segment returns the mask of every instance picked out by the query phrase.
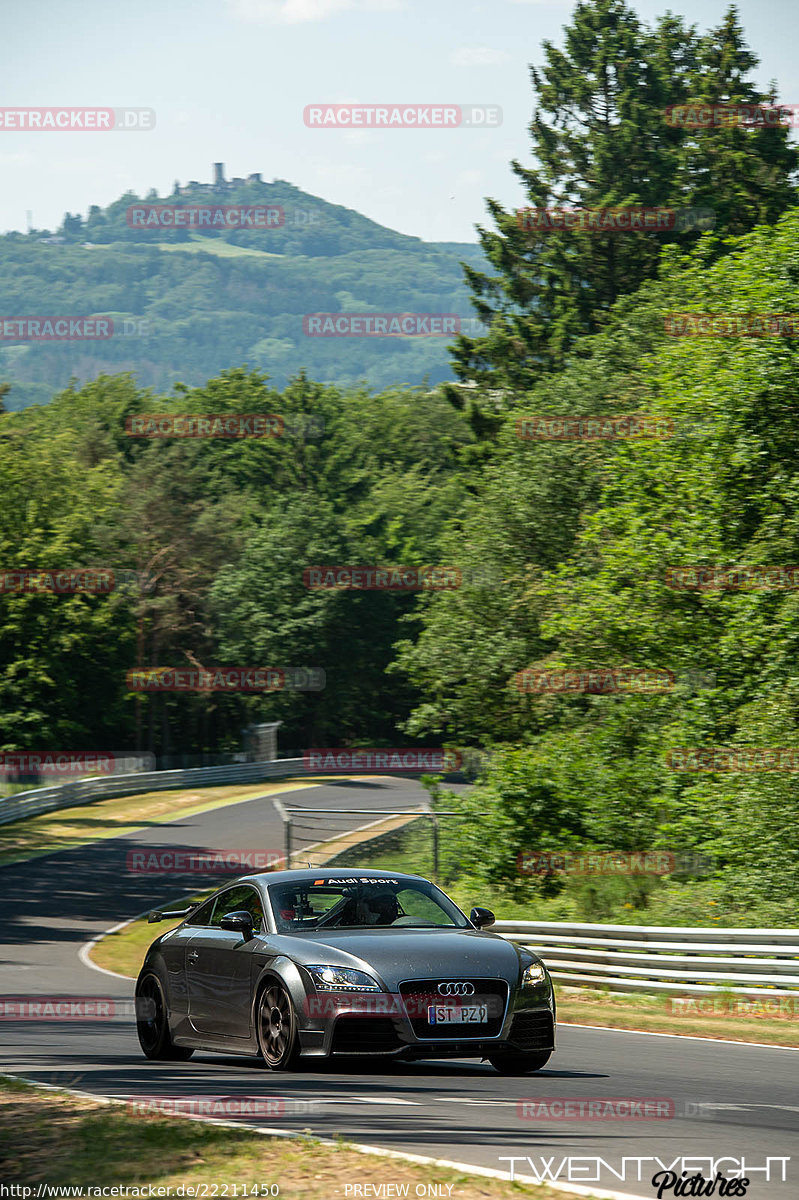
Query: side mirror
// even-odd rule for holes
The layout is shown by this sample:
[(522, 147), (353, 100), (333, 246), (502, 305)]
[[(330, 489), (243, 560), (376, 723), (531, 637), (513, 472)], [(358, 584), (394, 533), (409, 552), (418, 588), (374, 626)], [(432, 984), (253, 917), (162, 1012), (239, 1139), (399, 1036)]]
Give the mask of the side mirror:
[(489, 909), (482, 907), (473, 907), (470, 912), (469, 918), (472, 924), (476, 926), (478, 929), (489, 926), (494, 924), (496, 919), (494, 913)]
[(251, 914), (244, 910), (229, 913), (223, 916), (220, 921), (220, 927), (231, 932), (240, 932), (247, 940), (253, 935), (253, 920)]

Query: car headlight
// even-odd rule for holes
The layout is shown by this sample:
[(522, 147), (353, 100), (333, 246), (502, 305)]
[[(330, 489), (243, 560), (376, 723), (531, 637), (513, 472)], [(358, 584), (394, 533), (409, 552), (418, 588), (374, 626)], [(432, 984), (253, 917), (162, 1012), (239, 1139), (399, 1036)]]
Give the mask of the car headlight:
[(525, 969), (522, 976), (522, 987), (531, 987), (536, 986), (546, 981), (547, 977), (546, 969), (542, 963), (538, 962), (532, 964)]
[(306, 967), (318, 991), (381, 991), (382, 989), (375, 979), (364, 972), (355, 969), (326, 965), (312, 965)]

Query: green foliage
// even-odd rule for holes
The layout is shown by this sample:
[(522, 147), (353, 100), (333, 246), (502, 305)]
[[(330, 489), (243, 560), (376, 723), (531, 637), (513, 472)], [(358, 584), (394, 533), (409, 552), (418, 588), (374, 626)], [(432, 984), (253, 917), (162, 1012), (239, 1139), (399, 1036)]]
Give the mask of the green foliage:
[[(618, 206), (705, 208), (713, 210), (717, 237), (746, 232), (761, 222), (774, 222), (796, 199), (795, 175), (799, 159), (787, 125), (752, 130), (735, 124), (699, 132), (666, 123), (666, 108), (691, 101), (702, 103), (774, 102), (749, 80), (758, 60), (748, 49), (734, 9), (729, 10), (721, 26), (702, 36), (671, 13), (646, 28), (624, 0), (582, 0), (566, 29), (563, 49), (544, 41), (544, 65), (530, 68), (537, 104), (530, 127), (535, 167), (510, 164), (533, 209), (601, 209)], [(474, 310), (489, 329), (485, 336), (457, 338), (453, 362), (459, 379), (500, 394), (503, 409), (517, 404), (516, 393), (529, 389), (541, 376), (561, 369), (577, 339), (601, 330), (614, 303), (656, 275), (664, 246), (695, 246), (697, 231), (606, 233), (588, 230), (529, 230), (493, 199), (487, 206), (497, 230), (479, 229), (482, 247), (493, 273), (466, 266)], [(497, 402), (493, 395), (469, 398), (473, 429), (491, 437), (495, 428), (490, 419)], [(465, 402), (457, 386), (449, 385), (448, 394), (457, 406)]]
[[(619, 920), (717, 913), (726, 922), (795, 910), (794, 883), (799, 860), (797, 775), (784, 771), (699, 774), (669, 769), (667, 752), (681, 746), (795, 747), (799, 738), (796, 708), (797, 598), (792, 590), (677, 591), (666, 583), (668, 566), (799, 563), (796, 396), (799, 344), (790, 337), (673, 338), (664, 335), (664, 316), (672, 311), (777, 313), (799, 311), (799, 209), (764, 227), (729, 245), (729, 254), (714, 261), (711, 246), (688, 258), (668, 251), (661, 277), (615, 307), (607, 332), (583, 342), (580, 353), (557, 378), (530, 391), (520, 412), (584, 414), (644, 411), (673, 422), (674, 437), (648, 441), (520, 443), (510, 418), (469, 502), (458, 533), (474, 561), (500, 562), (506, 582), (483, 598), (426, 597), (418, 639), (400, 645), (399, 666), (428, 693), (406, 724), (415, 734), (445, 728), (451, 739), (530, 743), (495, 755), (485, 781), (463, 805), (466, 814), (486, 808), (488, 816), (463, 823), (452, 851), (483, 883), (517, 893), (560, 883), (519, 880), (514, 864), (518, 851), (575, 849), (703, 851), (712, 858), (711, 880), (691, 882), (684, 879), (622, 901), (603, 880), (579, 896), (571, 879), (560, 894), (582, 914), (612, 911)], [(515, 672), (527, 666), (556, 669), (637, 668), (674, 671), (679, 682), (663, 695), (523, 695), (511, 685)]]
[(40, 242), (41, 232), (0, 236), (0, 256), (6, 313), (34, 315), (105, 314), (123, 331), (103, 341), (2, 343), (0, 369), (14, 385), (12, 408), (47, 402), (54, 390), (98, 376), (134, 370), (141, 385), (165, 391), (180, 380), (197, 387), (229, 367), (245, 362), (267, 373), (281, 389), (303, 368), (314, 378), (353, 387), (365, 381), (373, 388), (450, 379), (446, 337), (312, 337), (304, 332), (303, 315), (321, 312), (470, 313), (460, 261), (477, 266), (483, 258), (476, 244), (431, 244), (384, 228), (350, 210), (330, 204), (279, 181), (272, 184), (251, 183), (220, 194), (202, 185), (176, 197), (148, 197), (148, 203), (278, 205), (285, 210), (285, 225), (270, 229), (195, 233), (186, 229), (134, 229), (126, 221), (127, 208), (143, 201), (129, 193), (103, 210), (94, 206), (84, 227), (69, 217), (59, 232), (60, 244)]
[[(396, 744), (396, 725), (420, 697), (410, 684), (385, 677), (399, 618), (416, 604), (412, 593), (314, 591), (303, 585), (303, 568), (315, 565), (421, 565), (439, 562), (441, 529), (465, 497), (455, 456), (469, 436), (463, 422), (442, 398), (407, 387), (376, 396), (365, 389), (346, 392), (298, 377), (280, 394), (259, 375), (239, 368), (168, 398), (140, 390), (129, 377), (105, 377), (57, 396), (50, 405), (4, 416), (0, 450), (0, 561), (4, 570), (103, 567), (141, 572), (147, 587), (104, 595), (0, 594), (0, 748), (144, 746), (161, 755), (239, 750), (244, 723), (282, 719), (281, 748), (355, 741)], [(328, 679), (324, 692), (241, 695), (131, 694), (124, 679), (131, 668), (192, 666), (322, 667)], [(125, 434), (126, 418), (140, 413), (280, 413), (286, 420), (285, 436), (267, 440), (137, 440)], [(302, 417), (320, 422), (321, 437), (303, 433)]]

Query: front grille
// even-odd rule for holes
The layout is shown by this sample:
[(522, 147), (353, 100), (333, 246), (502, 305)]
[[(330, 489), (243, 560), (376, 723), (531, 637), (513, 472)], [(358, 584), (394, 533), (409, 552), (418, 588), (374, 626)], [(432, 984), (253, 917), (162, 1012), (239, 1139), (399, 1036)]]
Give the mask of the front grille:
[(537, 1010), (526, 1012), (520, 1012), (515, 1015), (512, 1022), (508, 1040), (519, 1048), (525, 1050), (550, 1049), (554, 1044), (554, 1024), (552, 1013), (548, 1010)]
[[(437, 989), (441, 979), (406, 981), (400, 985), (400, 993), (415, 1035), (419, 1038), (441, 1040), (488, 1037), (498, 1036), (501, 1030), (506, 1009), (509, 989), (506, 981), (498, 979), (481, 979), (473, 978), (467, 981), (474, 986), (474, 994), (463, 997), (442, 996)], [(434, 1004), (451, 1006), (484, 1003), (488, 1008), (488, 1021), (479, 1023), (431, 1025), (428, 1020), (428, 1007)]]
[(397, 1050), (401, 1044), (393, 1020), (387, 1017), (357, 1016), (343, 1015), (336, 1021), (331, 1051), (340, 1054), (376, 1053), (387, 1053)]

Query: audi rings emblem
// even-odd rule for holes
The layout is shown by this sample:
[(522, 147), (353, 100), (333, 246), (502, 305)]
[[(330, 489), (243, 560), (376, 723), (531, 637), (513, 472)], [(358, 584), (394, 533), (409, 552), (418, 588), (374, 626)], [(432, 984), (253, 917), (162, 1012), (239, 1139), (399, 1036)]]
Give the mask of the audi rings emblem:
[(466, 981), (459, 982), (442, 982), (438, 984), (438, 993), (444, 996), (462, 996), (473, 995), (475, 990), (473, 983)]

